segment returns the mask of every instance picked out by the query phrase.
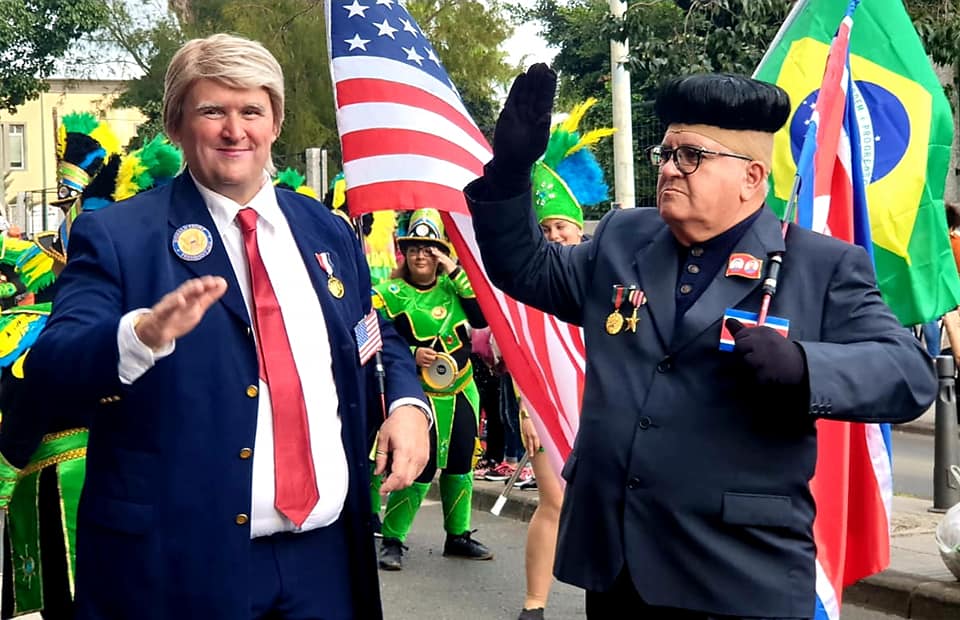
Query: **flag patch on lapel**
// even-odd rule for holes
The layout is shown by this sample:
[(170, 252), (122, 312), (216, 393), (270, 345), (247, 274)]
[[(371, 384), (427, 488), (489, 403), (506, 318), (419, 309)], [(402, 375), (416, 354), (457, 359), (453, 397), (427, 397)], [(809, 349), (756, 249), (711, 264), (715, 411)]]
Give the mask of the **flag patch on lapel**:
[(382, 339), (379, 324), (379, 317), (376, 309), (371, 309), (364, 319), (358, 322), (354, 327), (360, 361), (361, 365), (365, 365), (376, 353), (382, 349)]
[(735, 253), (730, 255), (725, 275), (727, 277), (735, 276), (750, 279), (760, 279), (762, 271), (763, 260), (746, 253)]
[[(757, 326), (758, 313), (749, 312), (732, 308), (728, 308), (725, 312), (721, 321), (721, 331), (719, 349), (722, 351), (733, 351), (734, 347), (734, 338), (726, 326), (726, 319), (733, 318), (743, 324), (745, 328), (751, 328)], [(782, 318), (768, 315), (764, 325), (773, 329), (785, 338), (789, 336), (789, 319)]]

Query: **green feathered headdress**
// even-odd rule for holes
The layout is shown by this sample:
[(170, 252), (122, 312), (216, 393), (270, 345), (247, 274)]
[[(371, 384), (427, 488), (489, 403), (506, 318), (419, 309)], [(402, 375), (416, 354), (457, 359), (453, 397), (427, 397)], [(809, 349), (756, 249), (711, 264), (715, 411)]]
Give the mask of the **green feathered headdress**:
[(121, 152), (119, 140), (107, 123), (99, 120), (89, 112), (65, 114), (58, 129), (56, 154), (58, 158), (58, 182), (57, 199), (51, 202), (65, 210), (81, 195), (106, 162)]
[(141, 192), (167, 183), (179, 173), (182, 163), (182, 155), (179, 149), (170, 143), (164, 135), (159, 134), (140, 148), (123, 157), (117, 178), (114, 196), (116, 201), (127, 199)]
[(275, 187), (285, 188), (310, 197), (316, 200), (320, 200), (314, 189), (306, 183), (306, 177), (294, 168), (288, 168), (279, 172), (274, 182)]
[(589, 147), (615, 132), (613, 128), (599, 128), (581, 135), (578, 130), (579, 124), (588, 110), (598, 102), (594, 97), (574, 107), (565, 120), (553, 127), (543, 158), (535, 164), (532, 173), (535, 212), (539, 222), (554, 218), (568, 220), (583, 228), (583, 206), (593, 205), (607, 199), (609, 190), (604, 180), (602, 171)]

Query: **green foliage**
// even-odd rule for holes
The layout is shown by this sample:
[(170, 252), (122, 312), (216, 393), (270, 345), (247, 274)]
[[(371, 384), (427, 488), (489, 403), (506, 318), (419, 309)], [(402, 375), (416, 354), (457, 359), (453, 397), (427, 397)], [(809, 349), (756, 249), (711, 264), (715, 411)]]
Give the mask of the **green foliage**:
[(106, 13), (102, 0), (0, 0), (0, 83), (0, 107), (14, 113), (17, 107), (36, 96), (47, 87), (43, 80), (54, 71), (56, 60), (63, 55), (71, 43), (82, 35), (95, 29), (104, 21)]
[(953, 66), (955, 71), (953, 88), (948, 89), (948, 94), (955, 111), (957, 107), (956, 94), (960, 85), (960, 7), (955, 0), (907, 0), (905, 4), (928, 53), (934, 62), (942, 65)]

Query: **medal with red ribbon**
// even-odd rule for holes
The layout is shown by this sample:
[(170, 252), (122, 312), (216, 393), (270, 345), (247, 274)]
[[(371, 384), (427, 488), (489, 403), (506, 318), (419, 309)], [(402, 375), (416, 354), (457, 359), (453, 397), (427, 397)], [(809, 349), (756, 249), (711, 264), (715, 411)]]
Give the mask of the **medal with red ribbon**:
[(334, 274), (334, 270), (331, 257), (328, 252), (315, 253), (316, 258), (321, 267), (326, 273), (328, 277), (327, 283), (328, 289), (332, 296), (338, 299), (342, 298), (344, 294), (344, 284)]
[(626, 327), (630, 332), (635, 333), (639, 320), (638, 313), (639, 307), (646, 303), (645, 293), (635, 285), (631, 285), (628, 289), (627, 297), (629, 302), (633, 307), (631, 316), (626, 319)]
[(622, 330), (624, 323), (624, 318), (620, 313), (620, 308), (624, 300), (625, 287), (622, 285), (613, 285), (613, 292), (611, 301), (614, 306), (614, 311), (608, 315), (605, 325), (607, 333), (614, 336)]

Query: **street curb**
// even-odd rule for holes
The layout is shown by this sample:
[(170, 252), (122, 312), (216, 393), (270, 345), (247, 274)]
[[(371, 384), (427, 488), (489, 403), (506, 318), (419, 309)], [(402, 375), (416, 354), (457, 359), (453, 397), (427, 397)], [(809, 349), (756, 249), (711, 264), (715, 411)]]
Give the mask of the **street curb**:
[[(913, 620), (957, 620), (960, 616), (960, 583), (932, 579), (928, 577), (892, 570), (888, 570), (864, 579), (844, 589), (843, 602)], [(499, 516), (528, 522), (537, 506), (537, 494), (530, 491), (512, 490)], [(503, 489), (503, 484), (476, 480), (473, 495), (473, 510), (490, 511)], [(430, 487), (427, 497), (432, 500), (440, 501), (438, 484), (434, 483)]]
[(865, 579), (845, 589), (843, 602), (915, 620), (956, 620), (960, 615), (960, 584), (930, 579), (922, 576), (888, 570)]

